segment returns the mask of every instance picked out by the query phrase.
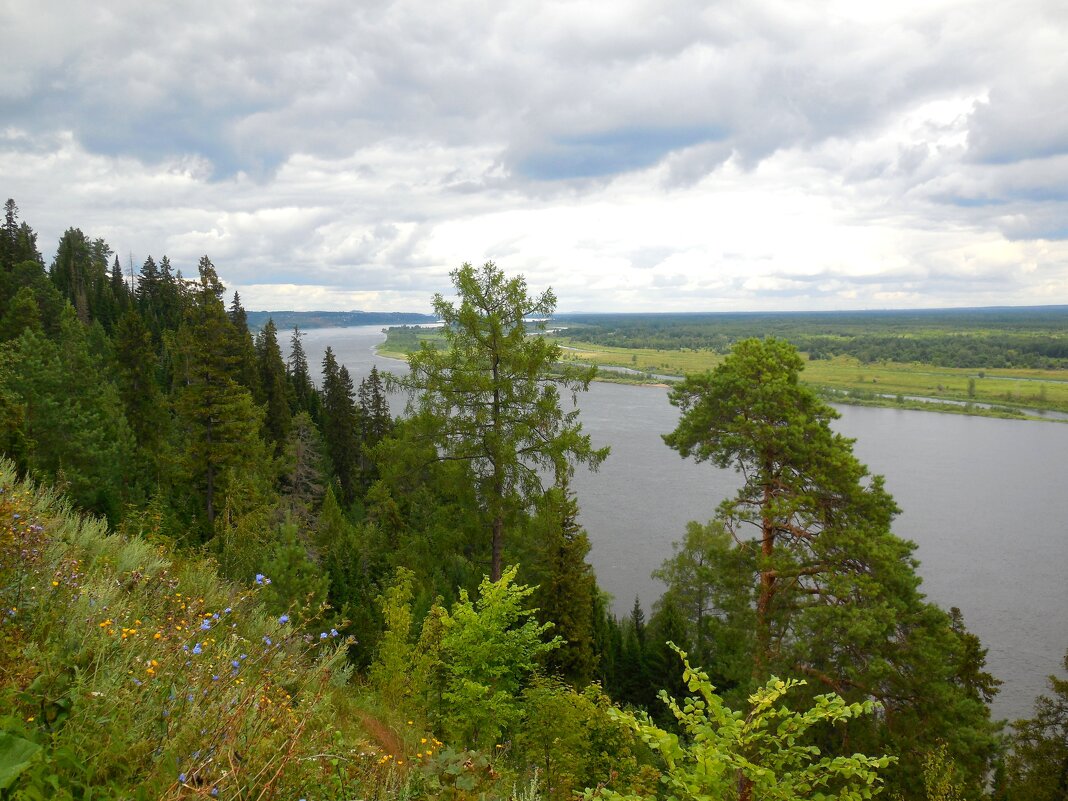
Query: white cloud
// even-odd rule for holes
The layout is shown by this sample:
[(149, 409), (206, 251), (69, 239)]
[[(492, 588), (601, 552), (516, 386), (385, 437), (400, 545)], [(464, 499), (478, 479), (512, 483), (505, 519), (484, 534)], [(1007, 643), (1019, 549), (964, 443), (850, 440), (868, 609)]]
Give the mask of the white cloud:
[(47, 257), (60, 233), (71, 224), (108, 240), (124, 260), (166, 253), (188, 273), (205, 251), (250, 307), (422, 309), (459, 262), (493, 259), (537, 288), (553, 284), (563, 308), (607, 309), (794, 308), (1068, 302), (1068, 20), (1060, 3), (1033, 1), (1008, 7), (976, 2), (848, 3), (551, 2), (315, 2), (298, 6), (260, 3), (78, 4), (17, 2), (6, 28), (0, 107), (3, 191), (16, 199)]

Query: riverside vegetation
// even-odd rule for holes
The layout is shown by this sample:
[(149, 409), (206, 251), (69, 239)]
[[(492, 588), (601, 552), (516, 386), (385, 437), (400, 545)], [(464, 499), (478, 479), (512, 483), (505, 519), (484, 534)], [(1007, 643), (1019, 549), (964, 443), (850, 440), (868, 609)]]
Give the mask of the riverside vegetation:
[[(960, 414), (1062, 421), (1064, 417), (1042, 416), (1042, 412), (1068, 413), (1068, 308), (1053, 307), (1044, 309), (893, 312), (671, 315), (556, 315), (552, 334), (560, 344), (562, 364), (602, 367), (598, 380), (628, 383), (660, 383), (717, 367), (736, 342), (749, 336), (773, 333), (797, 347), (808, 361), (802, 379), (830, 402), (914, 409)], [(419, 341), (431, 341), (440, 336), (434, 329), (400, 326), (391, 328), (379, 352), (401, 357), (418, 347)]]
[(1061, 798), (1064, 794), (1068, 689), (1056, 679), (1033, 717), (1000, 736), (984, 705), (998, 685), (984, 670), (984, 650), (959, 617), (923, 600), (910, 544), (892, 536), (893, 501), (827, 425), (834, 412), (800, 383), (804, 361), (782, 340), (743, 339), (711, 373), (688, 377), (671, 395), (682, 416), (666, 440), (683, 455), (738, 467), (748, 480), (712, 521), (693, 523), (661, 571), (669, 589), (648, 620), (639, 605), (625, 621), (613, 618), (584, 558), (589, 548), (570, 481), (577, 467), (595, 468), (609, 454), (593, 449), (561, 397), (583, 391), (591, 371), (556, 372), (561, 347), (527, 320), (556, 306), (551, 291), (536, 297), (491, 264), (454, 271), (458, 302), (434, 301), (449, 331), (411, 358), (408, 413), (395, 418), (385, 401), (388, 378), (374, 371), (357, 386), (328, 348), (317, 387), (296, 330), (285, 362), (270, 319), (253, 337), (237, 294), (227, 309), (213, 263), (205, 256), (189, 281), (166, 260), (147, 259), (131, 283), (104, 242), (69, 228), (48, 268), (11, 200), (0, 236), (0, 601), (0, 799), (67, 798), (439, 798), (846, 799)]

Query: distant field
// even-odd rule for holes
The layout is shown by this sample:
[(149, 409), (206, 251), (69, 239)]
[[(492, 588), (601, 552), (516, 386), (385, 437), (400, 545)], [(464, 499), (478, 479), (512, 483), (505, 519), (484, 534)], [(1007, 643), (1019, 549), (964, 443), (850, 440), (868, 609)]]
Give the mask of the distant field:
[[(827, 360), (807, 361), (802, 377), (806, 383), (822, 388), (866, 393), (926, 397), (943, 400), (953, 400), (1068, 411), (1068, 372), (1063, 370), (946, 368), (927, 365), (887, 362), (863, 364), (854, 357), (840, 356)], [(712, 351), (672, 351), (638, 348), (607, 347), (568, 338), (559, 338), (566, 361), (627, 368), (654, 375), (680, 376), (713, 368), (725, 357)]]
[[(578, 315), (557, 319), (566, 326), (552, 334), (563, 349), (563, 361), (634, 371), (600, 378), (636, 382), (655, 382), (715, 368), (736, 340), (748, 336), (778, 336), (792, 342), (808, 359), (801, 380), (839, 401), (876, 405), (928, 408), (910, 399), (922, 398), (945, 404), (937, 410), (976, 414), (1015, 415), (1033, 409), (1068, 412), (1068, 307), (1048, 307), (1036, 309), (993, 309), (902, 312), (682, 315)], [(420, 342), (440, 339), (437, 331), (413, 328), (394, 328), (379, 352), (401, 357), (419, 347)], [(995, 410), (959, 407), (953, 403), (995, 405)]]

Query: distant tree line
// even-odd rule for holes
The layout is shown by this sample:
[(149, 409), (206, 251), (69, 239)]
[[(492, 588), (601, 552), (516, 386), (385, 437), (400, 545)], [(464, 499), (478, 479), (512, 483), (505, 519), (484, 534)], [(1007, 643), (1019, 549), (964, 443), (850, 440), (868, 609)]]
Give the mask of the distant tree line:
[(1068, 369), (1068, 307), (1050, 307), (1029, 309), (951, 310), (889, 312), (655, 315), (578, 315), (557, 317), (557, 323), (578, 322), (579, 326), (560, 333), (602, 345), (630, 348), (709, 350), (726, 354), (736, 342), (749, 337), (775, 336), (786, 340), (813, 360), (847, 355), (866, 363), (883, 361), (928, 363), (939, 366), (983, 369), (1002, 368)]

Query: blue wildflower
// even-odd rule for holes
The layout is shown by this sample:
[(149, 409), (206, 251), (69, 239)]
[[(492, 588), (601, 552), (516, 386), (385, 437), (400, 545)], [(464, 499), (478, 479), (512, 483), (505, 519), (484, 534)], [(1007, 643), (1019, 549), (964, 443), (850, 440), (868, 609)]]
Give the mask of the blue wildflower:
[(192, 652), (193, 654), (198, 655), (202, 653), (201, 643), (197, 643), (193, 649)]
[(339, 632), (334, 628), (333, 627), (330, 631), (330, 635), (331, 637), (335, 637), (339, 636)]
[(206, 631), (211, 629), (211, 622), (207, 619), (205, 619), (201, 622), (200, 629)]
[(324, 640), (327, 639), (328, 635), (326, 632), (321, 632), (320, 635), (320, 640)]
[(288, 615), (286, 614), (282, 614), (279, 619), (279, 623), (283, 624), (288, 623), (290, 619)]
[(263, 642), (267, 645), (269, 646), (273, 644), (271, 640), (268, 636), (264, 636), (263, 638)]
[(180, 773), (178, 778), (179, 782), (184, 783), (186, 782), (186, 778), (187, 778), (185, 773)]
[(239, 661), (235, 659), (236, 660), (231, 660), (231, 664), (234, 668), (238, 668), (240, 665)]

